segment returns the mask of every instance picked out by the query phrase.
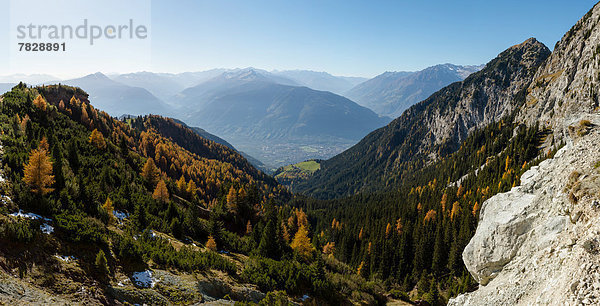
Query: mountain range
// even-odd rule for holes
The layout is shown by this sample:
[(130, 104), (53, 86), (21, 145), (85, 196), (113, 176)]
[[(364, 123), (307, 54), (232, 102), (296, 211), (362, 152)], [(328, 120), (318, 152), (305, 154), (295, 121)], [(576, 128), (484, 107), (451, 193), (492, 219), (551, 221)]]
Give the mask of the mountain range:
[[(387, 123), (390, 119), (375, 113), (338, 94), (346, 92), (377, 91), (382, 82), (382, 75), (367, 81), (363, 78), (334, 76), (324, 72), (296, 70), (270, 72), (254, 68), (240, 69), (215, 69), (206, 71), (174, 74), (146, 72), (106, 75), (97, 73), (80, 78), (53, 82), (86, 88), (96, 105), (113, 116), (150, 114), (157, 114), (179, 118), (191, 126), (206, 130), (223, 138), (245, 152), (256, 157), (271, 169), (310, 159), (325, 159), (331, 157), (354, 144), (370, 131)], [(458, 79), (469, 71), (469, 67), (442, 65), (419, 72), (402, 72), (386, 77), (389, 97), (398, 96), (398, 90), (391, 90), (393, 86), (405, 86), (399, 91), (412, 97), (402, 103), (408, 105), (428, 90), (442, 87), (449, 74)], [(0, 86), (3, 91), (9, 90), (20, 78), (33, 82), (46, 83), (53, 76), (41, 75), (26, 76), (16, 75), (1, 78), (14, 81)], [(380, 109), (375, 102), (369, 106), (375, 109)], [(393, 82), (394, 77), (403, 80)]]
[(418, 102), (422, 101), (438, 90), (452, 83), (464, 80), (468, 75), (481, 69), (484, 66), (463, 66), (448, 64), (443, 64), (430, 67), (420, 71), (414, 72), (386, 72), (362, 83), (357, 85), (343, 94), (357, 103), (371, 109), (381, 115), (395, 118), (399, 116), (408, 108)]
[(186, 88), (197, 85), (221, 74), (227, 70), (223, 69), (213, 69), (211, 70), (196, 72), (189, 72), (176, 74), (164, 73), (142, 72), (123, 74), (109, 75), (110, 78), (125, 85), (144, 88), (163, 101), (167, 101), (172, 97)]

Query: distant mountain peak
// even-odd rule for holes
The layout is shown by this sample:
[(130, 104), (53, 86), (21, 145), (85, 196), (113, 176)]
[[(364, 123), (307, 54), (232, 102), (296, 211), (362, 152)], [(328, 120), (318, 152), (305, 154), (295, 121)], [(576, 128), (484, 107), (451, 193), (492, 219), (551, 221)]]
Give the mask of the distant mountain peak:
[(88, 79), (105, 80), (111, 80), (106, 75), (100, 72), (95, 72), (97, 73), (90, 74), (86, 76), (82, 77), (82, 79)]
[(238, 70), (230, 71), (223, 73), (223, 77), (226, 79), (235, 79), (243, 81), (268, 81), (268, 78), (264, 74), (260, 72), (254, 68), (251, 67)]
[(447, 63), (432, 66), (416, 72), (400, 71), (395, 72), (389, 71), (383, 73), (375, 77), (356, 86), (346, 93), (345, 95), (356, 102), (373, 110), (380, 115), (393, 117), (397, 117), (401, 115), (403, 111), (412, 105), (425, 99), (434, 92), (451, 83), (463, 80), (472, 73), (480, 70), (484, 66), (464, 66)]

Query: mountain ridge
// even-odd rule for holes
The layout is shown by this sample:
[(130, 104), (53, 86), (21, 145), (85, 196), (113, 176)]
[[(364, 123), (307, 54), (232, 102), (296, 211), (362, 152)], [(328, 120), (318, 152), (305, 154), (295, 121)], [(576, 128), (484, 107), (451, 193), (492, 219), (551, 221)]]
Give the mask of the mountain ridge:
[(447, 63), (433, 66), (424, 69), (420, 71), (410, 72), (401, 71), (397, 72), (387, 71), (354, 87), (344, 94), (346, 96), (360, 104), (370, 108), (379, 114), (395, 118), (401, 115), (404, 110), (416, 103), (425, 99), (436, 91), (454, 82), (461, 81), (465, 79), (468, 75), (481, 69), (484, 65), (476, 66), (460, 66)]
[(169, 108), (164, 102), (157, 98), (144, 88), (138, 87), (132, 87), (115, 81), (100, 72), (98, 72), (80, 78), (54, 82), (83, 88), (87, 88), (91, 97), (99, 108), (114, 116), (119, 116), (125, 114), (139, 115), (152, 113), (155, 114), (167, 115), (170, 113)]

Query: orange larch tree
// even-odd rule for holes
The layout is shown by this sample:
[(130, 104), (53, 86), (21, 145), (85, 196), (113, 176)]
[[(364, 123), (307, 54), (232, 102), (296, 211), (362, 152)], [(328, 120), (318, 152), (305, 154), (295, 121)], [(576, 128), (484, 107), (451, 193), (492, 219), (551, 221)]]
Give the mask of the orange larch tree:
[(46, 111), (47, 107), (47, 104), (45, 99), (40, 95), (39, 95), (33, 100), (33, 104), (38, 108), (43, 111)]
[(208, 237), (208, 240), (206, 244), (206, 248), (210, 250), (215, 251), (217, 250), (217, 245), (215, 240), (213, 236), (212, 235)]
[(154, 199), (164, 202), (167, 202), (169, 199), (169, 194), (165, 183), (164, 180), (160, 180), (157, 185), (152, 195)]
[(314, 247), (312, 246), (310, 238), (308, 236), (308, 231), (305, 226), (301, 226), (298, 230), (291, 244), (292, 249), (298, 253), (304, 260), (310, 260)]
[(154, 186), (158, 181), (160, 173), (155, 164), (153, 159), (152, 158), (148, 158), (142, 170), (142, 174), (141, 174), (148, 183), (152, 186)]
[(44, 195), (54, 190), (50, 187), (54, 182), (54, 177), (52, 174), (52, 164), (46, 150), (42, 148), (39, 148), (34, 150), (30, 153), (29, 160), (24, 169), (24, 182), (30, 187), (32, 192), (42, 195)]
[(89, 142), (93, 145), (98, 149), (103, 149), (106, 147), (106, 143), (103, 135), (96, 129), (94, 129), (90, 135), (89, 140)]

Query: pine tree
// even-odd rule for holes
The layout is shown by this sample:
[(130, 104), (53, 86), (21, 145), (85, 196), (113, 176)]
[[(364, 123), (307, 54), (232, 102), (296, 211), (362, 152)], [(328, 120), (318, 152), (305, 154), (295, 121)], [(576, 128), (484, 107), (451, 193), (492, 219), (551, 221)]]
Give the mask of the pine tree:
[(106, 147), (106, 143), (104, 138), (102, 134), (96, 129), (94, 129), (90, 135), (89, 140), (89, 142), (97, 148), (102, 150)]
[(43, 150), (47, 152), (49, 152), (49, 144), (47, 139), (44, 135), (39, 143), (38, 148), (38, 149)]
[(335, 251), (335, 242), (327, 242), (327, 243), (323, 248), (323, 253), (326, 254), (333, 254)]
[(90, 122), (88, 114), (85, 106), (83, 106), (81, 112), (81, 120), (82, 124), (88, 127), (90, 126)]
[(391, 233), (392, 227), (390, 223), (387, 223), (386, 229), (385, 231), (385, 235), (386, 239), (389, 238), (389, 237)]
[(435, 272), (441, 272), (442, 268), (445, 267), (445, 260), (448, 254), (445, 249), (443, 238), (442, 226), (438, 226), (436, 232), (433, 253), (432, 264), (431, 269)]
[(160, 180), (157, 185), (153, 193), (152, 197), (156, 200), (158, 200), (162, 202), (167, 202), (169, 199), (169, 194), (165, 183), (164, 180)]
[(27, 185), (31, 188), (31, 191), (40, 195), (44, 195), (54, 190), (55, 189), (49, 187), (54, 183), (54, 177), (52, 174), (52, 164), (46, 150), (38, 148), (34, 150), (30, 153), (28, 164), (24, 165), (24, 177), (23, 179)]
[(357, 269), (357, 275), (362, 276), (364, 277), (366, 274), (365, 261), (361, 261)]
[(472, 213), (475, 218), (476, 216), (476, 215), (480, 208), (480, 206), (478, 202), (479, 201), (476, 201), (473, 207)]
[(437, 214), (435, 210), (431, 209), (432, 210), (429, 210), (424, 218), (424, 222), (428, 222), (434, 220)]
[(454, 220), (455, 216), (456, 218), (460, 212), (460, 205), (458, 201), (457, 201), (455, 202), (454, 202), (452, 207), (451, 214), (451, 220)]
[(160, 173), (154, 162), (153, 158), (148, 158), (146, 162), (143, 167), (141, 175), (146, 181), (150, 186), (154, 186), (157, 184), (159, 177)]
[(289, 243), (291, 238), (290, 235), (290, 233), (287, 226), (284, 224), (282, 224), (282, 234), (283, 238), (286, 243)]
[(102, 207), (107, 213), (109, 217), (109, 222), (115, 221), (114, 220), (114, 211), (113, 204), (110, 198), (108, 196), (105, 202), (102, 206)]
[(304, 260), (308, 261), (311, 257), (314, 249), (308, 236), (308, 231), (303, 224), (298, 230), (291, 244), (292, 249), (298, 253)]
[(269, 257), (275, 259), (279, 259), (281, 255), (281, 251), (282, 249), (277, 229), (277, 225), (276, 220), (269, 220), (264, 228), (262, 236), (257, 250), (259, 255), (265, 257)]
[(67, 148), (68, 152), (68, 160), (70, 165), (72, 169), (76, 172), (79, 170), (80, 165), (80, 161), (78, 151), (78, 147), (76, 142), (73, 138), (69, 143)]
[(403, 231), (403, 227), (402, 220), (400, 217), (396, 222), (396, 231), (398, 235), (402, 235)]
[(100, 250), (97, 254), (95, 261), (95, 265), (98, 270), (101, 274), (103, 277), (108, 276), (110, 272), (105, 254), (103, 250)]
[(58, 190), (65, 186), (64, 185), (65, 182), (63, 170), (63, 157), (60, 145), (56, 144), (55, 144), (53, 148), (53, 152), (52, 153), (54, 160), (53, 166), (53, 170), (55, 177), (55, 186)]

